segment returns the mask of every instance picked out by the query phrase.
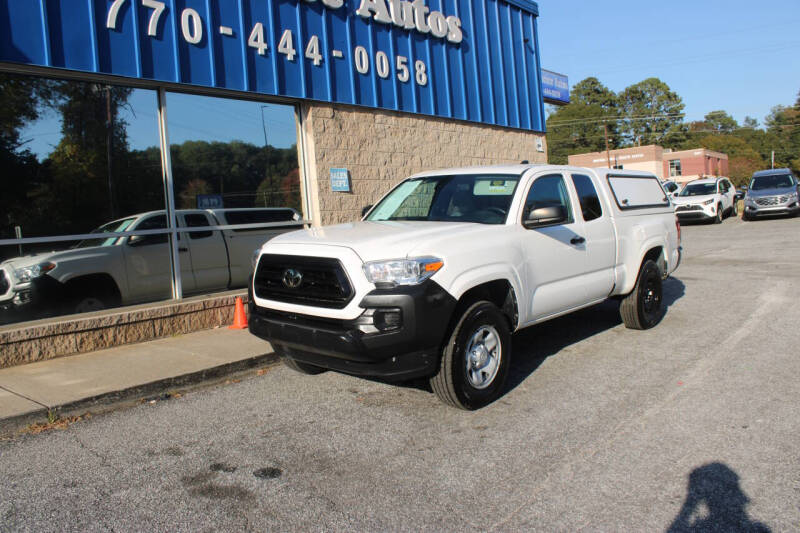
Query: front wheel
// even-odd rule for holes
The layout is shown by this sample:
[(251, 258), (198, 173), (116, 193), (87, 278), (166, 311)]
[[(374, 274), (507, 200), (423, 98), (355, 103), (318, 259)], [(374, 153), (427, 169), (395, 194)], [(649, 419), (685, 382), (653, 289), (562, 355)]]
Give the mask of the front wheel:
[(717, 210), (715, 218), (713, 219), (713, 223), (716, 224), (720, 224), (722, 223), (724, 214), (722, 209), (722, 205), (720, 203), (717, 207)]
[(659, 322), (663, 315), (662, 300), (662, 280), (660, 270), (654, 261), (646, 260), (641, 266), (634, 290), (623, 299), (620, 305), (620, 315), (626, 327), (630, 329), (637, 329), (641, 330), (651, 328)]
[(273, 346), (275, 353), (280, 357), (283, 364), (287, 367), (299, 373), (307, 375), (317, 375), (327, 371), (324, 368), (298, 361), (287, 355), (286, 350), (278, 346)]
[(487, 301), (479, 301), (466, 309), (453, 329), (448, 341), (443, 350), (438, 373), (430, 379), (431, 388), (442, 402), (461, 409), (472, 410), (482, 407), (495, 400), (501, 393), (510, 368), (511, 345), (511, 335), (508, 323), (505, 317), (495, 305)]

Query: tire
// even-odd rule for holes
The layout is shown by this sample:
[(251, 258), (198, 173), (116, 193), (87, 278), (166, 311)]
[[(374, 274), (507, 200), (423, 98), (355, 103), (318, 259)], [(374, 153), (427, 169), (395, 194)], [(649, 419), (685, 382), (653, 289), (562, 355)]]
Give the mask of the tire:
[(745, 221), (752, 221), (753, 219), (748, 215), (746, 211), (742, 213), (742, 220)]
[(287, 367), (299, 373), (307, 375), (317, 375), (326, 372), (324, 368), (298, 361), (292, 358), (286, 353), (285, 349), (277, 346), (273, 346), (275, 353), (279, 355), (283, 364)]
[(325, 372), (326, 369), (305, 363), (297, 361), (289, 357), (283, 356), (281, 359), (284, 365), (293, 370), (299, 373), (307, 375), (317, 375)]
[(738, 216), (738, 200), (734, 200), (731, 209), (731, 215), (734, 216)]
[(473, 410), (485, 406), (499, 397), (502, 392), (510, 368), (511, 346), (511, 335), (507, 319), (495, 305), (487, 301), (479, 301), (468, 307), (461, 316), (453, 329), (443, 350), (438, 373), (430, 379), (431, 388), (443, 403), (460, 409)]
[(626, 327), (630, 329), (642, 330), (651, 328), (657, 324), (663, 316), (663, 305), (662, 280), (660, 272), (655, 262), (647, 259), (641, 266), (636, 284), (633, 291), (622, 299), (620, 306), (620, 315)]
[(724, 215), (721, 204), (717, 204), (717, 210), (715, 218), (713, 219), (713, 223), (716, 224), (721, 224), (723, 220)]
[(68, 292), (69, 296), (66, 305), (66, 311), (70, 314), (78, 314), (99, 311), (119, 306), (121, 302), (121, 298), (116, 287), (102, 282), (97, 283), (81, 282), (73, 285), (69, 287)]

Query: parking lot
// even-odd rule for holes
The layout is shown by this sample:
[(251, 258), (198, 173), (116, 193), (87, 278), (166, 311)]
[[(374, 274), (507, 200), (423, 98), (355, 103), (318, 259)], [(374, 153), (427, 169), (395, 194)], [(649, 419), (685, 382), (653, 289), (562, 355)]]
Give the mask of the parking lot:
[(662, 323), (647, 332), (624, 329), (613, 301), (528, 329), (514, 337), (514, 362), (507, 392), (498, 402), (473, 413), (442, 406), (422, 382), (399, 387), (330, 372), (309, 378), (278, 365), (221, 385), (192, 390), (176, 398), (123, 409), (74, 424), (67, 429), (0, 441), (0, 530), (369, 530), (605, 530), (683, 531), (715, 525), (720, 531), (764, 527), (777, 531), (800, 529), (800, 306), (800, 218), (746, 222), (729, 217), (722, 225), (695, 225), (683, 227), (684, 263), (664, 286), (667, 311)]

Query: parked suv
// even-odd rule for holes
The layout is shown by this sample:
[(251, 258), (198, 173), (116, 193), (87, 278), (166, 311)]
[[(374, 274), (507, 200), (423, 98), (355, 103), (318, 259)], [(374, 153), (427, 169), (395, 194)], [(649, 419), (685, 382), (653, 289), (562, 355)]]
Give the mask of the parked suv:
[(687, 184), (679, 194), (673, 198), (673, 202), (676, 206), (676, 214), (680, 221), (689, 221), (710, 220), (717, 224), (721, 222), (726, 215), (738, 215), (738, 209), (735, 199), (736, 189), (726, 177), (717, 177), (715, 178), (706, 178), (693, 181)]
[(800, 203), (798, 203), (798, 195), (800, 188), (797, 179), (788, 168), (765, 170), (754, 173), (744, 200), (745, 208), (743, 215), (743, 220), (752, 220), (760, 216), (779, 215), (792, 215), (796, 216), (800, 214)]

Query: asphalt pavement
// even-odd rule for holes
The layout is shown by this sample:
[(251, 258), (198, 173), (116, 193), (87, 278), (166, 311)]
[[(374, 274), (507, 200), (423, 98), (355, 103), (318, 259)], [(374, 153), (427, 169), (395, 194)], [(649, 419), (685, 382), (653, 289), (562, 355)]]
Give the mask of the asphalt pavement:
[(787, 531), (800, 529), (800, 357), (800, 266), (800, 218), (745, 222), (731, 217), (722, 224), (683, 227), (684, 261), (674, 277), (665, 282), (666, 318), (649, 331), (625, 330), (611, 301), (515, 334), (512, 376), (505, 396), (475, 413), (444, 407), (421, 381), (400, 387), (330, 372), (306, 377), (279, 365), (242, 373), (239, 378), (75, 422), (64, 429), (20, 435), (0, 443), (0, 530), (63, 531), (419, 530), (548, 531)]

